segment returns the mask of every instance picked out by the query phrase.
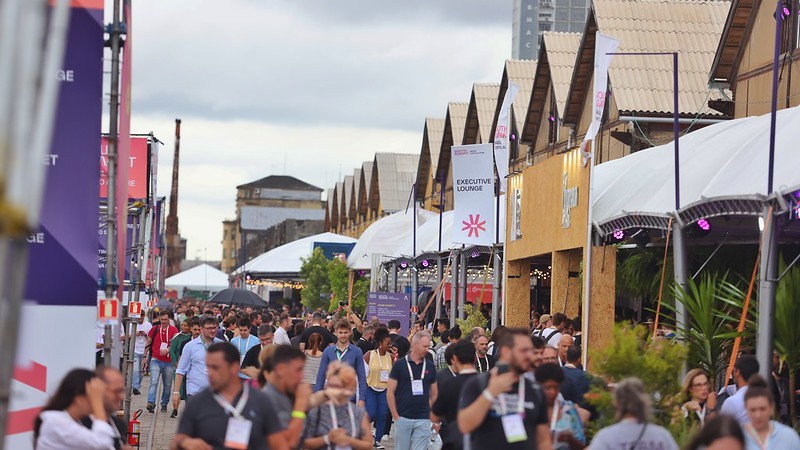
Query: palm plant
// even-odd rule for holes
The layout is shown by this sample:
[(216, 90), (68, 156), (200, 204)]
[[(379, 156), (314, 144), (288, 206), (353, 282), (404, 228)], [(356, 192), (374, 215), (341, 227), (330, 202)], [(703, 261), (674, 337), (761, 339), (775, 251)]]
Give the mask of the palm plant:
[[(685, 313), (684, 326), (676, 331), (688, 347), (690, 367), (700, 367), (708, 373), (709, 380), (716, 382), (725, 369), (728, 362), (733, 341), (737, 335), (736, 328), (743, 309), (745, 292), (727, 279), (727, 274), (721, 276), (715, 273), (708, 273), (703, 275), (699, 282), (689, 279), (685, 288), (675, 285), (672, 290), (677, 302), (683, 305)], [(675, 313), (677, 307), (664, 303), (665, 310)]]
[[(789, 392), (790, 420), (794, 423), (797, 411), (795, 399), (796, 379), (796, 374), (800, 367), (800, 324), (800, 266), (794, 266), (779, 281), (776, 292), (775, 330), (775, 348), (779, 356), (786, 363), (789, 373)], [(782, 264), (781, 272), (785, 270), (785, 264)]]

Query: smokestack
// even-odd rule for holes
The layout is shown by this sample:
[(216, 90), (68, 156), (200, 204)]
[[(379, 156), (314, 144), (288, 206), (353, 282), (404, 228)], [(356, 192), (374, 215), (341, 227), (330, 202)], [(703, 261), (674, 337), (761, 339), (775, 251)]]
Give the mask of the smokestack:
[(166, 256), (166, 276), (168, 277), (180, 272), (180, 263), (185, 257), (185, 248), (179, 235), (178, 228), (178, 184), (179, 170), (180, 148), (180, 131), (181, 119), (176, 119), (174, 156), (170, 200), (166, 226), (166, 239), (167, 243)]

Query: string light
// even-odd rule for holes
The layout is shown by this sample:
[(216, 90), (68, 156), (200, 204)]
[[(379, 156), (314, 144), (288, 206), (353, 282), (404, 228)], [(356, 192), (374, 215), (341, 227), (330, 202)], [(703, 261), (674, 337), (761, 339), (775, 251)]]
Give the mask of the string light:
[(301, 290), (304, 288), (304, 284), (300, 282), (294, 281), (266, 280), (268, 279), (252, 279), (248, 276), (245, 282), (247, 285), (254, 286), (263, 286), (282, 289), (289, 288), (296, 290)]

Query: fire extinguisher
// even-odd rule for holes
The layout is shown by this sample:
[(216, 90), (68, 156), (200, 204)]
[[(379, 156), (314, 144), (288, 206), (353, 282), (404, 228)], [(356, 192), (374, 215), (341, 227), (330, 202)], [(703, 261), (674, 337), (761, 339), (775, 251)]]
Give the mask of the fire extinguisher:
[(140, 423), (139, 418), (143, 411), (139, 408), (134, 414), (128, 424), (128, 445), (134, 446), (138, 448), (140, 441)]

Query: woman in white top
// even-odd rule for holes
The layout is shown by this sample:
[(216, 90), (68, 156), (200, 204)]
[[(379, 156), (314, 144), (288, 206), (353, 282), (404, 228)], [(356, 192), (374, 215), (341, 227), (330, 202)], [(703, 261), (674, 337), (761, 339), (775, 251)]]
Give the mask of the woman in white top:
[(324, 339), (322, 335), (318, 333), (313, 333), (309, 338), (309, 343), (308, 348), (304, 351), (305, 355), (304, 376), (304, 382), (308, 383), (313, 387), (316, 383), (317, 376), (320, 365), (324, 343), (323, 342)]
[(368, 352), (363, 356), (369, 368), (367, 383), (368, 388), (366, 392), (365, 404), (370, 420), (375, 423), (376, 431), (374, 438), (374, 448), (383, 448), (380, 444), (389, 414), (389, 410), (386, 398), (386, 388), (388, 387), (389, 373), (394, 362), (392, 353), (390, 349), (392, 342), (388, 329), (382, 327), (375, 330), (375, 341), (377, 345), (377, 349)]
[[(58, 450), (71, 449), (102, 450), (113, 449), (116, 432), (109, 423), (103, 401), (106, 384), (92, 372), (85, 369), (74, 369), (65, 376), (54, 395), (36, 418), (34, 426), (34, 441), (36, 450)], [(88, 416), (93, 420), (91, 429), (81, 424), (81, 420)]]

